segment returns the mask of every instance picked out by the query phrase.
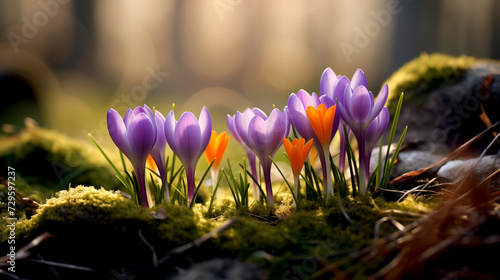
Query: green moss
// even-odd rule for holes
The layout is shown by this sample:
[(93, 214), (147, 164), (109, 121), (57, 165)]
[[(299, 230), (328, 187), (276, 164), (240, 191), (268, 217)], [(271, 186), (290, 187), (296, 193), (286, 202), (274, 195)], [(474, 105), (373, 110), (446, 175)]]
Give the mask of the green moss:
[(439, 200), (431, 198), (427, 198), (420, 196), (409, 195), (409, 196), (405, 198), (402, 202), (387, 201), (380, 197), (375, 199), (374, 203), (381, 209), (387, 209), (385, 210), (395, 209), (403, 211), (413, 212), (422, 214), (426, 214), (430, 212), (434, 208)]
[[(96, 185), (103, 186), (109, 189), (118, 189), (120, 185), (119, 181), (115, 178), (114, 173), (102, 156), (98, 153), (97, 149), (86, 142), (70, 139), (56, 132), (33, 126), (29, 126), (19, 134), (13, 136), (0, 138), (0, 164), (4, 166), (10, 166), (16, 169), (16, 189), (24, 196), (37, 196), (41, 203), (55, 192), (68, 187), (68, 185)], [(112, 156), (112, 159), (119, 159)]]
[[(286, 194), (274, 210), (281, 215), (270, 217), (267, 206), (255, 202), (250, 210), (262, 211), (262, 219), (258, 219), (248, 213), (236, 211), (233, 201), (225, 199), (214, 201), (212, 213), (208, 215), (208, 204), (197, 204), (192, 211), (184, 206), (163, 203), (151, 209), (143, 209), (116, 191), (79, 186), (58, 193), (39, 208), (36, 214), (30, 219), (20, 215), (16, 228), (19, 247), (45, 232), (55, 234), (50, 243), (39, 248), (47, 258), (71, 264), (92, 266), (96, 263), (106, 263), (109, 272), (115, 267), (134, 267), (150, 263), (151, 252), (145, 244), (145, 240), (154, 247), (158, 257), (165, 256), (170, 250), (189, 243), (218, 227), (231, 216), (239, 220), (232, 227), (212, 238), (190, 253), (186, 252), (186, 256), (195, 259), (203, 258), (203, 255), (190, 255), (200, 250), (209, 251), (211, 257), (234, 257), (259, 263), (271, 272), (271, 279), (280, 279), (286, 271), (297, 271), (307, 274), (312, 273), (303, 267), (304, 261), (322, 259), (326, 262), (317, 262), (317, 269), (322, 268), (321, 263), (331, 263), (342, 259), (350, 252), (372, 245), (377, 221), (386, 216), (392, 216), (404, 225), (416, 220), (415, 215), (385, 211), (393, 209), (411, 212), (426, 213), (433, 205), (434, 201), (410, 196), (403, 202), (386, 202), (381, 197), (374, 200), (368, 197), (344, 198), (341, 202), (353, 223), (348, 221), (340, 209), (337, 199), (330, 200), (328, 206), (323, 206), (316, 202), (302, 201), (303, 209), (298, 211), (290, 206), (291, 200)], [(390, 234), (397, 229), (389, 223), (383, 223), (378, 231), (381, 237)], [(91, 252), (100, 250), (102, 254), (98, 260), (90, 260), (75, 252)], [(381, 259), (374, 263), (374, 268), (367, 267), (360, 273), (360, 277), (371, 273), (379, 265), (385, 262)], [(3, 220), (0, 230), (3, 245), (7, 234), (6, 224)], [(44, 250), (54, 250), (53, 254)], [(60, 259), (63, 252), (66, 257)]]
[(152, 224), (151, 231), (153, 235), (154, 235), (164, 243), (163, 245), (172, 248), (188, 243), (198, 238), (212, 230), (216, 223), (211, 220), (205, 219), (199, 211), (193, 211), (184, 206), (180, 206), (176, 204), (171, 204), (164, 203), (156, 207), (158, 209), (162, 209), (166, 215), (166, 217)]
[[(151, 219), (151, 216), (141, 208), (135, 205), (132, 201), (125, 198), (118, 192), (112, 191), (108, 191), (102, 188), (98, 190), (93, 187), (78, 186), (78, 187), (58, 192), (55, 197), (48, 199), (46, 204), (41, 205), (36, 214), (30, 219), (23, 218), (18, 221), (16, 228), (16, 233), (19, 238), (30, 238), (40, 233), (47, 231), (54, 233), (61, 231), (66, 231), (70, 227), (80, 228), (94, 224), (94, 225), (105, 226), (122, 221), (129, 220), (146, 222)], [(115, 231), (124, 230), (126, 228), (116, 228)]]
[(386, 82), (389, 87), (388, 107), (391, 113), (394, 113), (400, 93), (405, 92), (405, 102), (411, 102), (418, 105), (425, 100), (425, 94), (442, 86), (448, 84), (456, 83), (462, 79), (466, 72), (477, 59), (472, 57), (464, 56), (455, 57), (439, 53), (431, 54), (422, 53), (420, 56), (408, 62), (393, 74)]
[(270, 254), (279, 254), (287, 246), (286, 239), (277, 227), (249, 218), (240, 217), (236, 225), (221, 234), (215, 242), (218, 248), (225, 251), (231, 255), (244, 259), (248, 258), (253, 253), (257, 251), (263, 251)]
[(197, 204), (194, 209), (195, 213), (197, 211), (201, 215), (206, 218), (215, 218), (219, 219), (221, 218), (225, 219), (240, 214), (235, 208), (235, 204), (233, 200), (227, 199), (214, 199), (211, 211), (209, 213), (210, 204), (210, 200), (204, 204)]

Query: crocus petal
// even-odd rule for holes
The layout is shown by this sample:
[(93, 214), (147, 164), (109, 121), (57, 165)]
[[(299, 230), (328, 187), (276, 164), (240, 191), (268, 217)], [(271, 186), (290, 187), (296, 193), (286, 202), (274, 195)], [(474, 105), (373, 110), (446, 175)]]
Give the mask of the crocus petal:
[(292, 145), (290, 141), (287, 138), (283, 137), (283, 144), (286, 151), (288, 155), (289, 153), (290, 155), (291, 148), (292, 150)]
[(305, 147), (303, 148), (302, 153), (303, 163), (306, 160), (307, 156), (308, 156), (313, 144), (313, 140), (309, 140), (309, 141), (302, 145)]
[(234, 121), (235, 116), (231, 116), (228, 114), (226, 118), (228, 128), (231, 134), (237, 142), (246, 146), (244, 143), (236, 130), (235, 126)]
[(331, 107), (335, 105), (336, 105), (335, 101), (329, 97), (327, 96), (321, 96), (319, 99), (322, 105), (323, 103), (326, 107), (327, 108)]
[[(273, 109), (266, 123), (268, 131), (267, 133), (270, 140), (270, 144), (273, 149), (273, 156), (276, 151), (281, 145), (282, 141), (280, 140), (284, 137), (288, 137), (289, 131), (290, 126), (286, 117), (286, 113), (283, 113), (278, 109)], [(285, 112), (288, 110), (285, 107)]]
[(167, 116), (165, 122), (164, 130), (166, 139), (170, 147), (174, 152), (175, 153), (177, 153), (178, 147), (177, 149), (177, 144), (176, 139), (174, 133), (177, 122), (175, 118), (175, 114), (173, 110), (171, 110)]
[(289, 158), (292, 171), (295, 176), (299, 174), (308, 155), (312, 147), (313, 141), (312, 139), (305, 143), (305, 138), (295, 139), (291, 142), (287, 139), (283, 137), (283, 144)]
[(334, 84), (336, 83), (338, 79), (334, 72), (331, 68), (326, 68), (322, 74), (320, 81), (320, 95), (325, 95), (330, 97), (331, 99), (333, 96)]
[(126, 128), (123, 120), (119, 114), (113, 109), (109, 109), (107, 113), (107, 124), (109, 133), (111, 138), (115, 144), (121, 151), (125, 153), (129, 153), (128, 145), (126, 139)]
[(358, 122), (358, 123), (362, 124), (366, 123), (369, 119), (371, 114), (373, 104), (371, 95), (368, 91), (364, 86), (358, 86), (355, 90), (348, 104), (351, 115), (354, 121)]
[[(154, 119), (154, 115), (151, 109), (150, 109), (145, 103), (143, 108), (142, 108), (144, 113), (152, 120)], [(157, 109), (156, 112), (158, 112)], [(142, 107), (137, 107), (140, 108)]]
[[(285, 131), (283, 135), (283, 137), (288, 137), (290, 132), (291, 126), (290, 120), (289, 117), (289, 110), (287, 105), (284, 109), (282, 115), (284, 119), (284, 123)], [(279, 113), (279, 110), (278, 111)]]
[(182, 114), (182, 115), (176, 125), (174, 135), (177, 142), (177, 149), (176, 153), (179, 158), (185, 167), (186, 169), (186, 166), (193, 167), (201, 155), (200, 149), (201, 145), (201, 131), (200, 126), (194, 115), (190, 112), (186, 112)]
[(130, 123), (136, 115), (132, 110), (132, 109), (129, 108), (126, 113), (123, 119), (124, 123), (127, 128), (129, 127)]
[(316, 108), (321, 102), (318, 95), (317, 94), (313, 92), (310, 97), (307, 103), (308, 104), (304, 104), (304, 108), (307, 108), (308, 106), (312, 106)]
[(310, 96), (307, 91), (306, 91), (302, 89), (298, 91), (296, 95), (292, 93), (291, 95), (293, 95), (297, 97), (303, 106), (307, 104), (309, 102)]
[(362, 70), (358, 68), (354, 74), (351, 80), (351, 86), (354, 90), (355, 89), (359, 86), (363, 86), (366, 88), (368, 88), (367, 80), (365, 75), (363, 71)]
[(291, 164), (293, 174), (299, 174), (301, 170), (303, 165), (303, 161), (301, 162), (302, 159), (300, 147), (296, 145), (294, 145), (291, 150), (289, 155), (289, 159)]
[(200, 148), (201, 151), (200, 156), (207, 146), (210, 140), (212, 129), (212, 124), (211, 117), (207, 108), (204, 106), (201, 111), (200, 113), (199, 120), (199, 126), (201, 131)]
[(248, 126), (248, 135), (252, 135), (248, 139), (247, 145), (254, 151), (261, 161), (268, 159), (266, 155), (270, 155), (272, 149), (270, 146), (268, 135), (267, 136), (268, 131), (265, 120), (258, 116), (252, 118)]
[(384, 106), (388, 97), (388, 86), (386, 83), (379, 93), (379, 95), (378, 95), (374, 106), (372, 110), (372, 113), (371, 118), (373, 118), (379, 114)]
[(166, 147), (166, 141), (165, 132), (164, 128), (165, 118), (159, 111), (155, 111), (155, 122), (157, 130), (157, 141), (155, 146), (159, 146), (157, 147), (161, 150), (164, 150)]
[(366, 131), (366, 140), (370, 142), (373, 138), (374, 142), (375, 142), (382, 136), (386, 129), (389, 121), (389, 117), (390, 115), (388, 110), (387, 107), (383, 107), (379, 115), (374, 118), (374, 119), (368, 127)]
[(128, 146), (133, 155), (132, 158), (129, 158), (135, 167), (141, 166), (145, 163), (148, 156), (155, 143), (156, 139), (156, 135), (154, 132), (154, 125), (150, 118), (144, 113), (140, 113), (131, 121), (127, 131)]
[(328, 142), (329, 144), (332, 139), (334, 134), (333, 132), (333, 128), (336, 112), (336, 105), (335, 105), (331, 107), (325, 112), (323, 119), (323, 125), (324, 129), (325, 137), (329, 137)]
[(261, 108), (254, 107), (252, 110), (252, 111), (255, 115), (260, 116), (264, 119), (268, 118), (267, 117), (267, 114), (260, 109)]
[(240, 137), (243, 141), (248, 147), (248, 142), (250, 141), (248, 135), (248, 130), (250, 119), (246, 117), (246, 116), (239, 112), (236, 112), (234, 122), (235, 127)]
[(220, 165), (223, 155), (227, 147), (229, 141), (229, 137), (225, 131), (220, 134), (213, 130), (211, 136), (210, 141), (204, 153), (208, 163), (210, 164), (213, 161), (212, 169), (216, 168), (217, 169)]
[(207, 161), (209, 164), (215, 159), (216, 155), (216, 151), (217, 147), (216, 145), (216, 141), (218, 134), (216, 131), (212, 131), (212, 132), (209, 144), (206, 149), (204, 153)]
[(344, 102), (344, 97), (345, 89), (348, 85), (350, 88), (350, 82), (347, 77), (343, 76), (341, 78), (337, 80), (337, 82), (334, 86), (333, 96), (327, 96), (329, 97), (334, 101), (337, 103), (340, 102), (340, 103)]
[(155, 120), (156, 136), (156, 141), (154, 146), (150, 153), (155, 162), (159, 169), (160, 174), (163, 178), (165, 171), (165, 158), (166, 140), (164, 127), (165, 119), (163, 115), (159, 111), (155, 111), (154, 120)]
[[(269, 156), (273, 157), (277, 150), (281, 145), (282, 139), (289, 130), (286, 127), (288, 123), (285, 116), (278, 109), (274, 109), (267, 120), (266, 120), (259, 116), (254, 116), (250, 121), (248, 125), (246, 140), (240, 132), (240, 135), (245, 142), (255, 153), (261, 161), (267, 161)], [(238, 120), (240, 115), (238, 113), (236, 117), (237, 121), (237, 129), (238, 127)]]
[(214, 162), (214, 166), (218, 168), (220, 164), (223, 156), (227, 148), (229, 141), (229, 136), (227, 136), (227, 134), (225, 131), (218, 135), (217, 140), (215, 153), (215, 157), (216, 161)]
[(318, 141), (322, 144), (322, 146), (325, 141), (324, 139), (326, 138), (324, 134), (322, 119), (321, 113), (319, 111), (321, 106), (325, 107), (324, 106), (323, 104), (320, 104), (317, 109), (311, 106), (307, 107), (306, 112), (309, 121), (311, 126), (315, 133), (317, 138), (320, 140)]
[[(313, 130), (306, 115), (305, 109), (311, 98), (306, 92), (308, 98), (305, 104), (301, 101), (297, 95), (291, 94), (288, 100), (288, 117), (290, 121), (294, 126), (298, 133), (304, 138), (308, 140), (316, 137)], [(319, 99), (317, 105), (308, 105), (316, 108), (319, 104)]]

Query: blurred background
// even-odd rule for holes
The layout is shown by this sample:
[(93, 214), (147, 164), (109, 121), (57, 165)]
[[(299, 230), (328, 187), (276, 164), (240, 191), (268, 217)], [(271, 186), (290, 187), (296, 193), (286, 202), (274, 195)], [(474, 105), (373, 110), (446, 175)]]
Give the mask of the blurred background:
[(166, 115), (174, 102), (178, 114), (189, 109), (197, 116), (203, 104), (210, 110), (216, 131), (226, 130), (225, 116), (255, 105), (269, 113), (274, 105), (281, 110), (286, 104), (289, 94), (302, 88), (310, 92), (318, 92), (320, 76), (326, 67), (350, 78), (357, 68), (362, 68), (367, 75), (370, 89), (376, 94), (385, 80), (398, 68), (423, 52), (439, 52), (455, 55), (464, 55), (500, 59), (500, 2), (492, 0), (390, 1), (314, 1), (198, 0), (86, 1), (65, 0), (13, 1), (1, 0), (0, 5), (0, 59), (1, 123), (22, 126), (24, 117), (29, 116), (45, 127), (60, 131), (72, 137), (85, 139), (90, 131), (99, 142), (110, 145), (105, 122), (106, 110), (112, 106), (123, 115), (127, 108), (145, 104), (155, 107)]

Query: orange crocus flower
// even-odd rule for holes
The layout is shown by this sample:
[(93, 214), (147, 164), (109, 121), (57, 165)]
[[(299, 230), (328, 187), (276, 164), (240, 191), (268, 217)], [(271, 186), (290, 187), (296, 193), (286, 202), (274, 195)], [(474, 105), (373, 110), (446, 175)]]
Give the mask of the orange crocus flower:
[(150, 155), (148, 155), (147, 162), (147, 167), (148, 167), (152, 170), (159, 174), (159, 170), (152, 156)]
[(311, 125), (319, 141), (323, 148), (323, 152), (324, 164), (323, 168), (324, 176), (324, 194), (326, 194), (328, 200), (333, 194), (333, 186), (331, 178), (331, 173), (329, 157), (329, 146), (332, 138), (333, 129), (334, 121), (336, 110), (337, 105), (331, 106), (327, 110), (325, 104), (321, 104), (316, 108), (309, 106), (306, 109), (306, 114)]
[(325, 104), (320, 104), (317, 109), (312, 106), (308, 106), (306, 109), (306, 113), (309, 121), (318, 139), (323, 147), (329, 146), (332, 136), (333, 125), (336, 109), (336, 105), (330, 107), (327, 110)]
[(217, 169), (220, 165), (221, 161), (229, 142), (229, 137), (225, 131), (219, 134), (213, 129), (211, 136), (210, 141), (204, 153), (207, 160), (209, 164), (215, 159), (211, 169)]
[(312, 147), (313, 143), (313, 138), (306, 143), (304, 138), (295, 139), (291, 142), (287, 139), (283, 137), (283, 142), (284, 146), (289, 158), (293, 174), (295, 175), (299, 174), (308, 155)]

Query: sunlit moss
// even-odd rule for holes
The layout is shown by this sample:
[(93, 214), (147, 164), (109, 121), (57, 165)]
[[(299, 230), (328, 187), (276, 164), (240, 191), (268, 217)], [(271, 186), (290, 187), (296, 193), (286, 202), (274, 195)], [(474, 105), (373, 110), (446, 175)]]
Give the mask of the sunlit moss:
[(231, 217), (238, 214), (238, 212), (236, 209), (234, 201), (226, 198), (227, 199), (214, 199), (211, 209), (209, 213), (210, 204), (210, 200), (204, 204), (197, 204), (194, 209), (194, 211), (198, 211), (201, 215), (207, 218), (218, 218), (223, 217), (228, 218), (226, 217)]
[(36, 214), (29, 219), (23, 218), (17, 223), (16, 232), (17, 236), (27, 238), (45, 231), (49, 231), (54, 233), (67, 230), (68, 227), (74, 226), (78, 227), (88, 225), (97, 224), (104, 226), (124, 220), (145, 221), (152, 219), (150, 215), (143, 209), (135, 205), (132, 201), (125, 198), (118, 192), (90, 187), (78, 186), (78, 187), (58, 192), (56, 196), (47, 200), (45, 204), (41, 205)]
[(438, 53), (432, 54), (422, 53), (420, 56), (408, 62), (391, 75), (391, 76), (386, 82), (389, 87), (388, 107), (390, 112), (394, 113), (399, 96), (403, 91), (405, 94), (405, 101), (409, 101), (415, 103), (423, 102), (425, 94), (446, 84), (455, 83), (461, 80), (466, 72), (477, 59), (473, 57), (463, 56), (456, 57)]
[[(53, 131), (33, 126), (29, 126), (20, 133), (13, 136), (0, 138), (0, 164), (13, 167), (16, 171), (17, 190), (24, 196), (37, 195), (42, 201), (61, 189), (66, 189), (70, 184), (74, 186), (81, 185), (91, 185), (104, 186), (111, 189), (118, 189), (120, 185), (112, 170), (97, 149), (89, 143), (72, 139)], [(109, 155), (119, 163), (118, 156)]]
[(426, 198), (421, 196), (409, 195), (403, 201), (399, 202), (391, 201), (387, 201), (382, 198), (377, 198), (374, 202), (379, 208), (388, 210), (389, 209), (395, 209), (423, 214), (429, 213), (434, 208), (438, 201), (438, 199)]

